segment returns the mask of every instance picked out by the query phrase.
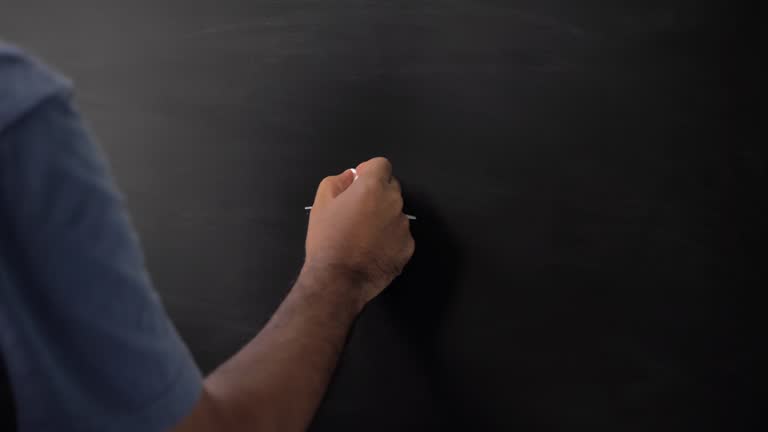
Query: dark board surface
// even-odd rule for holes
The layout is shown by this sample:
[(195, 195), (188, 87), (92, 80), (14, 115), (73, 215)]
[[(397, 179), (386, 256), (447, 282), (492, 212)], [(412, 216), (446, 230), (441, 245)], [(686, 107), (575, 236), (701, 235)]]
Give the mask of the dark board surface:
[(256, 333), (285, 294), (302, 261), (307, 206), (319, 179), (377, 154), (389, 157), (404, 185), (409, 210), (416, 215), (417, 254), (405, 274), (361, 316), (312, 430), (433, 430), (454, 425), (474, 430), (745, 430), (755, 417), (753, 374), (757, 363), (759, 311), (757, 288), (765, 278), (749, 248), (759, 244), (765, 164), (738, 108), (737, 40), (732, 34), (732, 9), (694, 2), (416, 1), (29, 1), (1, 0), (0, 36), (26, 46), (75, 79), (79, 103), (107, 152), (143, 239), (149, 268), (171, 316), (203, 369), (209, 371)]

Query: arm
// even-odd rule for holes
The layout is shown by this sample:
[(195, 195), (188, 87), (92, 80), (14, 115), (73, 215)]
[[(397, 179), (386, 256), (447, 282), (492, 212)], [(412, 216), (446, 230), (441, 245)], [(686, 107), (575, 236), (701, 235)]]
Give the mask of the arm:
[[(168, 318), (146, 272), (138, 240), (99, 149), (90, 138), (71, 103), (70, 92), (64, 87), (39, 98), (40, 82), (52, 79), (47, 72), (17, 55), (10, 60), (19, 80), (5, 80), (9, 66), (0, 49), (0, 116), (12, 122), (0, 132), (0, 349), (13, 390), (18, 425), (21, 430), (47, 430), (54, 424), (59, 431), (159, 431), (177, 423), (197, 403), (204, 383), (196, 364)], [(9, 85), (21, 103), (3, 105)]]
[(239, 352), (206, 378), (203, 395), (192, 413), (177, 426), (176, 432), (188, 432), (215, 430), (238, 431), (301, 431), (307, 428), (328, 384), (350, 327), (359, 312), (398, 275), (413, 253), (414, 241), (410, 234), (409, 223), (402, 211), (402, 199), (398, 182), (391, 175), (391, 165), (384, 158), (375, 158), (358, 166), (359, 177), (355, 182), (351, 171), (327, 178), (320, 184), (310, 217), (306, 246), (306, 260), (298, 280), (263, 330)]

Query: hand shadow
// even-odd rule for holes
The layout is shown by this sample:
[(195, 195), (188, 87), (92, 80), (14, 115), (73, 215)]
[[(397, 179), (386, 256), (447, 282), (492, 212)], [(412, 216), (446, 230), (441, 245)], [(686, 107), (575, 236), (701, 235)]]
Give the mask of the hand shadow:
[(450, 385), (454, 380), (450, 375), (445, 361), (446, 343), (450, 343), (450, 335), (447, 330), (447, 313), (456, 289), (456, 279), (460, 270), (461, 258), (458, 245), (426, 195), (413, 191), (404, 183), (403, 192), (406, 206), (403, 212), (417, 216), (417, 220), (411, 221), (411, 230), (416, 242), (415, 254), (402, 273), (382, 295), (381, 304), (390, 315), (392, 321), (401, 335), (414, 359), (422, 363), (424, 372), (441, 413), (441, 418), (448, 426), (457, 424), (462, 402)]

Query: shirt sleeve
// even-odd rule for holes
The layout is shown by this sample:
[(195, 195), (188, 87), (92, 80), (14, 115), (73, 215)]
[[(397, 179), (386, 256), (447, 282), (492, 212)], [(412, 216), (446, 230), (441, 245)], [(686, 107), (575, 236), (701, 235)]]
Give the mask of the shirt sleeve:
[(168, 429), (189, 413), (201, 394), (202, 381), (200, 372), (166, 314), (146, 272), (138, 240), (102, 155), (87, 133), (65, 90), (47, 96), (0, 132), (0, 250), (1, 285), (5, 283), (2, 313), (5, 317), (3, 351), (15, 397), (20, 430), (137, 431), (159, 431)]

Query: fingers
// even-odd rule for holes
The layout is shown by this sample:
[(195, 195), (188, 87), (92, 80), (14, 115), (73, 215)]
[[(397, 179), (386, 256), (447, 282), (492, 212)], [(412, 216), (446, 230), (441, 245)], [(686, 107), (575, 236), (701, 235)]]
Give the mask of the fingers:
[(402, 214), (403, 202), (401, 185), (398, 179), (392, 175), (392, 164), (385, 158), (381, 157), (377, 157), (364, 162), (357, 166), (358, 175), (362, 177), (369, 188), (370, 193), (384, 192), (386, 194), (382, 198), (386, 197), (386, 202), (398, 213)]
[(415, 241), (413, 237), (410, 232), (410, 222), (405, 215), (401, 215), (402, 219), (398, 222), (401, 224), (400, 228), (404, 236), (404, 240), (402, 244), (402, 248), (401, 250), (403, 262), (403, 266), (410, 260), (413, 255), (415, 251)]
[(399, 181), (393, 177), (392, 179), (392, 183), (388, 186), (390, 195), (393, 197), (394, 206), (399, 214), (402, 214), (404, 205), (404, 202), (401, 191)]
[(392, 176), (390, 182), (390, 184), (393, 189), (397, 194), (402, 195), (402, 191), (400, 182), (399, 181), (396, 177)]
[(379, 179), (386, 183), (390, 182), (392, 171), (392, 166), (388, 159), (381, 157), (376, 157), (360, 164), (357, 168), (358, 175), (362, 177), (375, 178)]
[(409, 236), (406, 242), (405, 249), (405, 253), (406, 255), (408, 260), (412, 257), (415, 251), (416, 244), (414, 238), (411, 236)]
[(353, 172), (349, 169), (338, 175), (326, 177), (321, 182), (318, 187), (313, 207), (322, 206), (342, 193), (353, 183), (355, 176)]
[(365, 180), (361, 184), (368, 194), (376, 195), (383, 193), (392, 199), (386, 199), (385, 202), (394, 204), (398, 211), (402, 212), (402, 195), (400, 182), (392, 176), (392, 165), (386, 158), (378, 157), (364, 162), (357, 166), (356, 173), (351, 169), (345, 171), (339, 175), (326, 177), (319, 185), (313, 206), (322, 206), (334, 199), (350, 187), (358, 176)]

